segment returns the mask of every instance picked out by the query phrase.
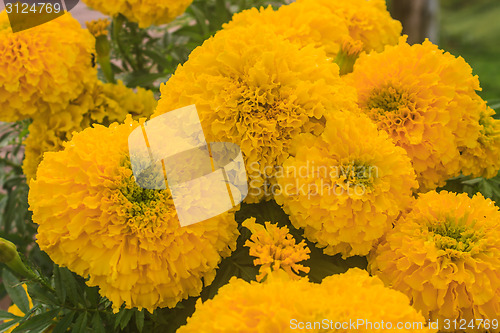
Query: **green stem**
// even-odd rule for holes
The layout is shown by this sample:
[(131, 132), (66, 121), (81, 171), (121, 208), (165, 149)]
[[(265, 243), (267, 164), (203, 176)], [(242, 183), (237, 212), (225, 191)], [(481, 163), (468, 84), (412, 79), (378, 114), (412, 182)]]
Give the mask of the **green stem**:
[(122, 59), (124, 59), (124, 65), (129, 65), (133, 70), (135, 67), (134, 63), (125, 50), (120, 40), (120, 33), (122, 30), (123, 26), (126, 21), (126, 19), (122, 14), (118, 14), (118, 16), (114, 17), (113, 20), (113, 24), (112, 39), (113, 41), (117, 46)]
[(105, 78), (106, 78), (107, 82), (112, 83), (116, 83), (111, 65), (110, 58), (109, 56), (105, 57), (98, 56), (98, 61)]
[(56, 292), (56, 291), (47, 281), (42, 278), (37, 276), (35, 280), (51, 291), (51, 292), (55, 294)]
[(96, 49), (98, 61), (100, 65), (102, 71), (107, 81), (111, 83), (115, 83), (114, 74), (111, 65), (110, 58), (111, 46), (107, 36), (105, 35), (101, 35), (96, 38)]
[(78, 308), (70, 306), (68, 306), (65, 304), (64, 304), (61, 306), (68, 310), (74, 311), (78, 311), (95, 312), (93, 313), (97, 312), (105, 314), (109, 314), (111, 312), (103, 310), (96, 308), (97, 309), (82, 308)]
[[(141, 72), (144, 68), (142, 61), (142, 53), (138, 43), (134, 43), (133, 47), (135, 55), (135, 59), (137, 63), (137, 69)], [(142, 40), (142, 38), (138, 38), (138, 37), (140, 30), (140, 28), (138, 32), (138, 28), (134, 25), (131, 26), (132, 33), (134, 36), (133, 40), (135, 41)]]

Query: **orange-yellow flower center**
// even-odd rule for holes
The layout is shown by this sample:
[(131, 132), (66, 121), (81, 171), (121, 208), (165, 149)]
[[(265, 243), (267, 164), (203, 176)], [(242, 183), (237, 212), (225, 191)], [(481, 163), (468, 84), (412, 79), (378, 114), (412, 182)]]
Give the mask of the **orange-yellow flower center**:
[(409, 132), (417, 120), (420, 116), (416, 103), (408, 91), (393, 84), (388, 84), (374, 89), (367, 100), (365, 106), (368, 116), (377, 123), (378, 127), (397, 137), (406, 132), (400, 133), (400, 129), (405, 128)]
[(465, 218), (448, 217), (443, 220), (435, 221), (427, 225), (428, 230), (434, 242), (439, 249), (444, 250), (450, 253), (452, 257), (459, 257), (465, 252), (477, 252), (480, 247), (480, 242), (483, 237), (483, 233), (481, 229), (475, 229), (475, 222), (467, 224)]
[(117, 181), (117, 190), (112, 194), (111, 198), (117, 205), (117, 207), (126, 207), (119, 214), (123, 216), (131, 228), (130, 232), (145, 231), (151, 232), (157, 236), (167, 227), (164, 223), (174, 223), (176, 220), (165, 218), (171, 215), (174, 209), (170, 191), (168, 190), (148, 189), (142, 187), (137, 183), (130, 167), (130, 161), (127, 157), (122, 164), (120, 171), (121, 175)]
[[(281, 88), (279, 84), (272, 85), (265, 88), (255, 87), (248, 87), (246, 83), (237, 82), (237, 90), (233, 92), (238, 95), (237, 113), (239, 122), (245, 125), (251, 124), (255, 124), (257, 129), (265, 131), (276, 131), (278, 135), (288, 135), (286, 128), (291, 127), (295, 127), (296, 122), (301, 116), (298, 111), (298, 107), (290, 100), (281, 96), (280, 90)], [(253, 126), (248, 128), (250, 132), (254, 131), (259, 134)], [(261, 119), (262, 122), (256, 124), (256, 119)], [(301, 123), (308, 119), (301, 119)]]
[(158, 190), (149, 189), (145, 189), (141, 187), (137, 184), (133, 178), (124, 178), (122, 186), (120, 189), (121, 193), (127, 198), (129, 202), (141, 205), (148, 205), (153, 201), (157, 201), (159, 198), (159, 194)]
[(367, 104), (368, 108), (378, 110), (382, 113), (387, 112), (395, 112), (399, 111), (402, 106), (407, 106), (410, 101), (409, 95), (401, 89), (390, 85), (381, 88), (374, 89), (369, 99)]
[(361, 185), (367, 188), (373, 188), (374, 181), (377, 176), (376, 168), (366, 163), (356, 160), (341, 164), (340, 169), (340, 177), (342, 181), (346, 184), (353, 185)]

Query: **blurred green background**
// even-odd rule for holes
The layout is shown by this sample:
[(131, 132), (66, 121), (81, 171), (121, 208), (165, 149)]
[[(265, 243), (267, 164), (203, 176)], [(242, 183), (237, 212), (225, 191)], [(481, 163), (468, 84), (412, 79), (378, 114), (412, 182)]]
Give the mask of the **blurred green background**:
[(425, 38), (429, 38), (433, 43), (437, 43), (441, 49), (445, 50), (456, 56), (461, 56), (471, 65), (474, 74), (478, 75), (483, 89), (479, 94), (498, 110), (500, 103), (500, 0), (386, 0), (392, 16), (403, 23), (403, 34), (408, 35), (408, 40), (410, 44), (423, 42)]
[(472, 66), (474, 74), (478, 74), (483, 91), (479, 94), (493, 106), (500, 104), (500, 0), (441, 0), (440, 27), (440, 38), (439, 43), (440, 47), (456, 56), (462, 56)]
[[(166, 80), (179, 64), (185, 61), (192, 50), (219, 29), (223, 23), (229, 21), (233, 13), (249, 7), (272, 4), (276, 7), (291, 0), (195, 0), (183, 17), (169, 25), (167, 31), (163, 28), (156, 33), (149, 35), (132, 24), (125, 24), (117, 35), (114, 47), (116, 54), (125, 53), (128, 59), (144, 59), (145, 61), (133, 61), (122, 68), (115, 68), (129, 86), (141, 85), (155, 89), (155, 82)], [(461, 56), (473, 67), (473, 73), (478, 75), (483, 89), (480, 94), (496, 111), (500, 110), (500, 0), (406, 0), (412, 3), (419, 1), (439, 1), (439, 47), (457, 56)], [(32, 222), (27, 202), (28, 187), (21, 170), (22, 156), (22, 142), (26, 135), (29, 121), (17, 123), (0, 123), (0, 236), (13, 241), (29, 262), (33, 263), (46, 276), (51, 276), (52, 263), (33, 241), (36, 227)], [(450, 180), (446, 189), (458, 192), (465, 192), (472, 196), (478, 191), (500, 204), (500, 175), (490, 180), (479, 178), (473, 179), (461, 176)], [(176, 310), (166, 317), (176, 323), (185, 319)], [(82, 279), (78, 278), (81, 294), (88, 292)], [(130, 321), (131, 315), (116, 316), (118, 324), (125, 316)], [(135, 68), (134, 64), (142, 64), (150, 62), (150, 66)], [(189, 311), (193, 311), (194, 302), (185, 308)], [(6, 293), (0, 284), (0, 298)], [(11, 302), (7, 299), (4, 308)], [(392, 0), (392, 4), (398, 1), (404, 0)]]

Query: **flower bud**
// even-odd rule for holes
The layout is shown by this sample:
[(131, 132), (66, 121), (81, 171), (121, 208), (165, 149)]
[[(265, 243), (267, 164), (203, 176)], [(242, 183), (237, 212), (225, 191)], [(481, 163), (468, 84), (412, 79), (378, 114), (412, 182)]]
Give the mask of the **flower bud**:
[(3, 263), (7, 264), (11, 262), (17, 258), (15, 257), (19, 257), (16, 246), (11, 242), (2, 238), (0, 238), (0, 262)]
[(5, 264), (14, 272), (25, 277), (30, 278), (37, 278), (32, 271), (25, 266), (18, 253), (16, 245), (6, 239), (0, 238), (0, 262)]

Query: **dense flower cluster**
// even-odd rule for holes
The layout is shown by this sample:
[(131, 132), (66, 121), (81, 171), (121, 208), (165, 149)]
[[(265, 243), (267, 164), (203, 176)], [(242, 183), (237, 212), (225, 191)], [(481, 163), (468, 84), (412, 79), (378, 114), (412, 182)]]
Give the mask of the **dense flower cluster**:
[(112, 302), (114, 309), (119, 309), (124, 302), (127, 308), (137, 307), (152, 310), (158, 307), (172, 307), (189, 296), (198, 296), (204, 284), (209, 285), (215, 277), (215, 269), (223, 256), (229, 255), (235, 246), (238, 233), (233, 211), (228, 212), (200, 223), (185, 227), (180, 226), (169, 190), (150, 190), (139, 187), (133, 177), (128, 154), (128, 136), (139, 124), (129, 117), (123, 125), (112, 124), (109, 128), (99, 125), (76, 134), (65, 146), (64, 151), (46, 153), (37, 173), (37, 179), (31, 182), (29, 196), (30, 207), (33, 212), (33, 221), (39, 225), (37, 241), (41, 249), (47, 252), (56, 264), (67, 267), (81, 276), (89, 277), (87, 284), (100, 287), (100, 293)]
[(123, 122), (128, 114), (132, 115), (136, 120), (140, 117), (149, 117), (157, 104), (152, 92), (138, 87), (136, 92), (129, 88), (125, 87), (121, 81), (116, 84), (103, 84), (98, 80), (94, 85), (84, 91), (77, 99), (73, 100), (65, 110), (56, 117), (51, 117), (43, 113), (35, 115), (33, 121), (29, 128), (29, 135), (25, 142), (25, 158), (23, 162), (23, 170), (28, 180), (35, 178), (37, 168), (42, 159), (45, 152), (59, 151), (63, 149), (63, 143), (71, 139), (74, 132), (78, 132), (94, 124), (101, 124), (108, 125), (113, 122)]
[(73, 18), (67, 13), (49, 22), (24, 31), (13, 33), (9, 25), (7, 13), (4, 11), (0, 13), (0, 121), (15, 121), (33, 117), (41, 113), (50, 116), (55, 116), (66, 110), (72, 100), (78, 97), (84, 90), (87, 85), (96, 80), (98, 72), (92, 66), (92, 54), (94, 48), (95, 40), (88, 30), (82, 29), (78, 21)]
[(254, 261), (254, 265), (261, 265), (260, 273), (257, 277), (257, 281), (260, 281), (270, 273), (281, 268), (289, 274), (293, 278), (298, 278), (298, 273), (301, 272), (309, 273), (310, 268), (297, 263), (309, 259), (309, 255), (310, 251), (307, 247), (303, 239), (298, 245), (286, 226), (281, 228), (276, 225), (269, 222), (265, 222), (265, 226), (257, 223), (255, 218), (249, 218), (241, 224), (252, 232), (250, 239), (246, 241), (245, 246), (250, 248), (249, 254), (258, 258)]
[(189, 58), (161, 88), (162, 96), (154, 115), (160, 115), (177, 108), (195, 103), (208, 141), (226, 141), (238, 144), (243, 152), (250, 181), (249, 201), (256, 201), (271, 194), (265, 188), (275, 182), (275, 169), (286, 159), (290, 142), (293, 137), (302, 132), (319, 134), (323, 129), (325, 122), (324, 112), (335, 112), (353, 105), (355, 101), (354, 91), (341, 84), (337, 66), (329, 61), (322, 50), (311, 47), (299, 48), (294, 44), (278, 36), (258, 24), (221, 31), (192, 52)]
[(270, 7), (258, 10), (254, 8), (235, 15), (232, 21), (224, 26), (224, 29), (230, 29), (234, 27), (242, 27), (257, 24), (264, 27), (270, 31), (296, 43), (303, 47), (312, 45), (325, 50), (329, 58), (337, 60), (343, 71), (348, 72), (352, 69), (352, 64), (361, 51), (382, 51), (385, 45), (396, 45), (402, 29), (400, 22), (392, 19), (388, 11), (384, 0), (373, 0), (369, 1), (363, 0), (350, 1), (334, 0), (302, 0), (279, 8), (276, 12)]
[[(476, 93), (479, 88), (478, 76), (472, 76), (472, 68), (461, 58), (456, 58), (449, 53), (445, 53), (429, 41), (411, 46), (402, 38), (398, 46), (388, 46), (383, 53), (361, 56), (354, 66), (354, 72), (346, 77), (345, 81), (357, 88), (360, 108), (382, 129), (386, 131), (395, 142), (406, 150), (412, 161), (422, 191), (432, 189), (444, 185), (446, 179), (456, 176), (460, 173), (461, 160), (460, 151), (474, 149), (478, 144), (481, 129), (480, 116), (486, 106)], [(474, 169), (476, 175), (483, 173)], [(492, 163), (489, 161), (483, 161), (479, 163)]]
[(370, 269), (388, 285), (404, 293), (411, 298), (413, 306), (427, 318), (433, 321), (460, 319), (468, 323), (474, 319), (494, 319), (500, 317), (500, 237), (498, 225), (500, 218), (500, 211), (491, 200), (484, 198), (480, 193), (471, 198), (464, 194), (456, 194), (443, 191), (439, 193), (434, 191), (421, 195), (414, 204), (412, 210), (401, 218), (372, 255), (370, 261)]
[(178, 332), (182, 333), (203, 331), (212, 332), (288, 332), (292, 329), (299, 329), (314, 332), (324, 332), (393, 331), (387, 328), (375, 330), (364, 327), (355, 328), (335, 327), (335, 323), (354, 321), (361, 318), (373, 324), (383, 321), (394, 329), (398, 322), (409, 322), (422, 323), (420, 327), (397, 330), (401, 332), (436, 332), (424, 327), (424, 317), (409, 305), (409, 301), (403, 294), (385, 287), (380, 280), (369, 276), (367, 272), (359, 269), (352, 269), (346, 273), (325, 278), (321, 284), (312, 284), (305, 279), (293, 280), (283, 271), (273, 272), (264, 283), (249, 282), (233, 277), (228, 284), (222, 287), (214, 298), (203, 303), (198, 299), (195, 313)]
[[(480, 193), (475, 196), (433, 191), (455, 176), (494, 177), (500, 168), (500, 121), (479, 94), (479, 81), (466, 61), (443, 51), (429, 41), (410, 46), (401, 35), (401, 23), (391, 18), (384, 0), (299, 0), (277, 8), (254, 8), (238, 14), (194, 51), (161, 88), (161, 99), (157, 103), (152, 91), (99, 81), (95, 59), (100, 65), (100, 74), (110, 83), (120, 78), (154, 87), (156, 74), (165, 75), (178, 55), (156, 54), (156, 46), (175, 47), (177, 42), (197, 43), (190, 21), (160, 37), (161, 29), (141, 30), (125, 21), (136, 22), (142, 28), (169, 22), (184, 12), (193, 0), (84, 0), (89, 6), (113, 17), (112, 34), (108, 36), (109, 19), (90, 22), (86, 31), (67, 13), (50, 22), (13, 34), (5, 11), (0, 14), (0, 121), (32, 120), (25, 141), (23, 169), (29, 184), (28, 200), (33, 222), (38, 225), (37, 243), (53, 262), (81, 276), (89, 286), (98, 286), (102, 297), (97, 308), (87, 308), (87, 289), (82, 287), (82, 303), (70, 309), (60, 295), (61, 281), (30, 275), (38, 296), (32, 317), (47, 317), (44, 329), (86, 331), (87, 315), (95, 310), (92, 321), (106, 320), (105, 329), (125, 330), (132, 315), (139, 330), (155, 330), (176, 315), (182, 323), (198, 295), (195, 312), (179, 332), (286, 332), (295, 330), (359, 332), (366, 331), (434, 332), (439, 329), (429, 324), (446, 320), (491, 320), (500, 318), (500, 210)], [(219, 189), (234, 202), (247, 188), (231, 183), (246, 170), (249, 193), (244, 204), (211, 218), (207, 211), (220, 212)], [(146, 179), (163, 185), (147, 187), (131, 167), (149, 163), (166, 151), (160, 170)], [(189, 121), (161, 123), (167, 113), (194, 104), (198, 114), (190, 113)], [(216, 23), (194, 6), (192, 11), (205, 37)], [(145, 157), (129, 149), (129, 135), (140, 133)], [(204, 216), (192, 224), (182, 227), (183, 215)], [(147, 309), (152, 315), (128, 310), (113, 318), (110, 313), (123, 309)], [(3, 195), (0, 205), (11, 212), (10, 193)], [(223, 0), (206, 5), (226, 14)], [(227, 157), (241, 148), (243, 163)], [(122, 25), (130, 29), (131, 39), (118, 33)], [(219, 149), (215, 143), (232, 142), (229, 149)], [(361, 328), (342, 325), (362, 319)], [(189, 149), (207, 140), (207, 149)], [(24, 316), (16, 306), (8, 311)], [(12, 252), (16, 245), (4, 242)], [(19, 239), (35, 239), (32, 234)]]
[(304, 235), (311, 241), (324, 248), (325, 253), (333, 255), (341, 252), (344, 256), (365, 255), (370, 251), (374, 243), (390, 229), (395, 218), (408, 206), (412, 199), (412, 189), (417, 187), (415, 175), (410, 162), (403, 149), (395, 146), (384, 131), (378, 131), (375, 125), (366, 116), (347, 113), (328, 117), (324, 132), (318, 137), (305, 133), (297, 136), (292, 143), (291, 156), (283, 163), (284, 175), (278, 179), (282, 194), (276, 198), (290, 216), (292, 224), (298, 228), (304, 228)]
[(164, 0), (160, 1), (152, 0), (83, 0), (87, 5), (107, 15), (114, 16), (121, 14), (125, 16), (130, 21), (138, 23), (140, 27), (144, 28), (153, 25), (167, 24), (183, 13), (193, 0)]

